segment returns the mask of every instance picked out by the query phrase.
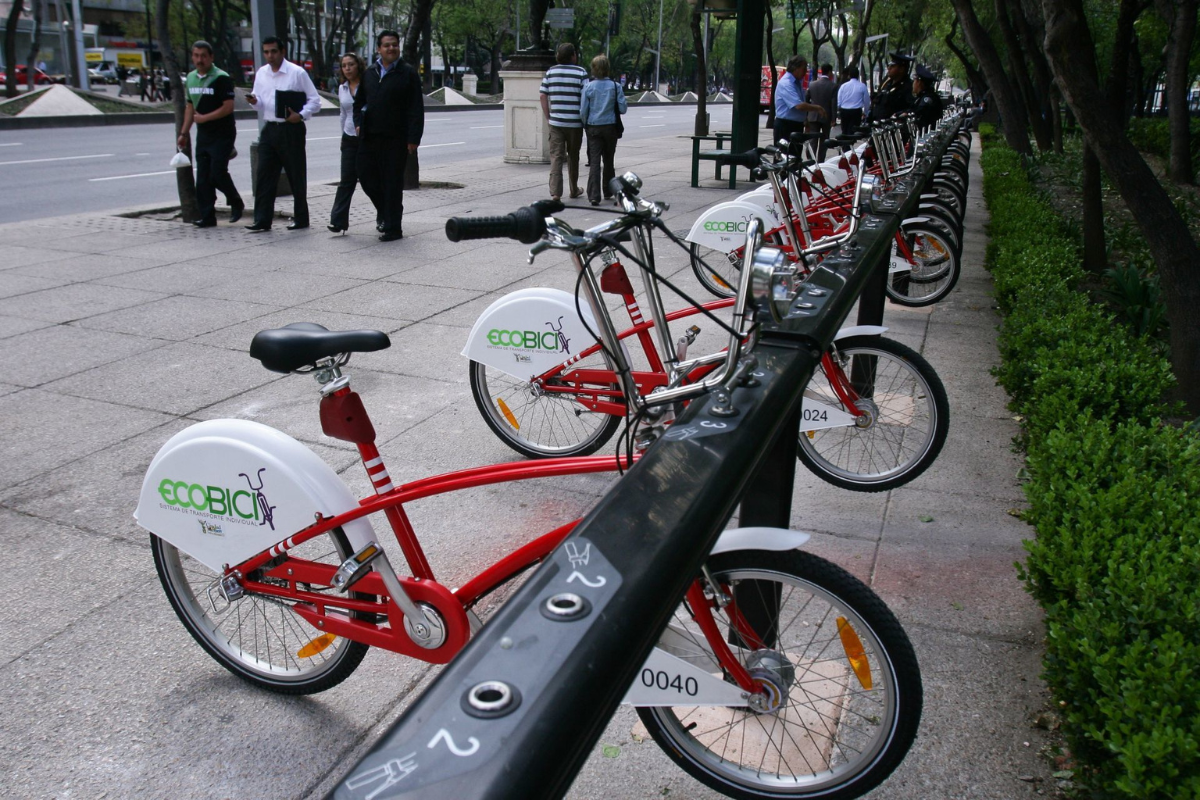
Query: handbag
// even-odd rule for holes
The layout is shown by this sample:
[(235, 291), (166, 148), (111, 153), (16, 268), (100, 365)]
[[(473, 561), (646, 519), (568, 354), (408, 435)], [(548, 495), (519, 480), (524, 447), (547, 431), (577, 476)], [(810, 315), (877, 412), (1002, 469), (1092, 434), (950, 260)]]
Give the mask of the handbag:
[(617, 91), (619, 91), (619, 87), (614, 79), (613, 81), (615, 89), (614, 91), (613, 110), (615, 118), (616, 135), (618, 139), (622, 138), (624, 131), (624, 126), (618, 106), (618, 98)]

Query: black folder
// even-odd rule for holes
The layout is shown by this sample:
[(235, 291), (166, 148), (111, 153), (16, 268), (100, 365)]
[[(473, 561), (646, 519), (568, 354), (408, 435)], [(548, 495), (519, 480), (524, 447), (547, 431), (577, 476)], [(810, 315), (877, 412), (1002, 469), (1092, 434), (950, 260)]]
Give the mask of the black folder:
[(276, 117), (280, 119), (286, 119), (288, 116), (288, 110), (295, 110), (299, 115), (307, 100), (307, 96), (305, 92), (301, 91), (277, 90), (275, 98), (275, 107)]

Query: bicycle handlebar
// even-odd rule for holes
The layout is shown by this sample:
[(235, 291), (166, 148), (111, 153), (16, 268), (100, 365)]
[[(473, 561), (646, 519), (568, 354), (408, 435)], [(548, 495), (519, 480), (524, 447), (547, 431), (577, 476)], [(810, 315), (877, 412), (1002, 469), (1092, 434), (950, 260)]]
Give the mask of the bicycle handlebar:
[(721, 166), (730, 166), (743, 167), (752, 169), (761, 166), (763, 154), (767, 152), (764, 148), (754, 148), (745, 152), (736, 154), (728, 154), (717, 157), (716, 163)]
[(546, 232), (546, 215), (565, 208), (560, 201), (540, 201), (530, 206), (521, 208), (517, 211), (501, 217), (453, 217), (447, 220), (445, 230), (448, 240), (455, 242), (471, 239), (502, 238), (511, 238), (526, 244), (531, 244), (540, 240)]

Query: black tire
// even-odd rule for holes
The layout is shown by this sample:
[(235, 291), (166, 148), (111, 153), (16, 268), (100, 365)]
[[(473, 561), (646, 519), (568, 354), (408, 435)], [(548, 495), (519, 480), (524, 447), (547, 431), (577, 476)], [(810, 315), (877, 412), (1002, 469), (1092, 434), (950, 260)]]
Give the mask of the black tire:
[(739, 280), (743, 248), (739, 247), (731, 253), (724, 253), (693, 242), (689, 248), (690, 261), (694, 273), (701, 284), (707, 291), (719, 298), (733, 297), (736, 292)]
[(961, 259), (962, 245), (959, 234), (953, 225), (945, 216), (943, 212), (930, 209), (923, 209), (916, 212), (914, 216), (925, 218), (920, 222), (911, 223), (905, 226), (906, 231), (913, 225), (931, 229), (942, 237), (950, 246), (953, 250), (955, 255)]
[[(809, 469), (828, 483), (850, 490), (872, 492), (890, 490), (916, 479), (935, 461), (945, 442), (949, 425), (949, 405), (945, 390), (935, 371), (923, 357), (899, 342), (876, 336), (855, 336), (836, 341), (831, 355), (868, 405), (872, 423), (866, 427), (840, 427), (799, 433), (798, 459)], [(827, 405), (841, 405), (823, 370), (818, 370), (805, 389), (806, 395)]]
[[(948, 294), (956, 285), (960, 275), (960, 260), (954, 247), (936, 230), (928, 226), (914, 225), (904, 227), (904, 232), (916, 262), (910, 271), (890, 274), (886, 289), (887, 296), (895, 303), (909, 307), (924, 307), (937, 302)], [(893, 242), (893, 255), (897, 250), (897, 245)]]
[[(532, 458), (581, 456), (593, 454), (612, 437), (623, 418), (600, 412), (589, 411), (576, 401), (574, 395), (535, 392), (529, 383), (473, 360), (469, 364), (470, 387), (478, 409), (491, 430), (506, 444), (517, 452)], [(572, 368), (609, 368), (604, 357), (599, 354), (572, 365)]]
[[(220, 575), (152, 533), (151, 546), (157, 571), (168, 600), (184, 626), (205, 651), (230, 672), (256, 686), (279, 694), (298, 695), (317, 693), (341, 683), (359, 666), (369, 646), (339, 637), (322, 650), (302, 659), (297, 650), (322, 635), (292, 611), (286, 602), (247, 593), (219, 613), (210, 601), (208, 588)], [(353, 553), (344, 532), (339, 528), (295, 547), (289, 554), (312, 561), (339, 564)], [(316, 591), (327, 591), (332, 598), (342, 596), (330, 587), (310, 587)], [(374, 596), (352, 593), (356, 599), (370, 599)]]
[[(733, 651), (744, 665), (772, 675), (786, 699), (774, 712), (755, 712), (748, 708), (637, 708), (638, 714), (654, 739), (672, 761), (706, 786), (733, 798), (820, 798), (830, 800), (856, 798), (883, 782), (904, 759), (918, 731), (923, 701), (920, 670), (909, 639), (889, 609), (866, 585), (835, 565), (803, 551), (774, 552), (746, 550), (712, 556), (706, 565), (716, 581), (733, 590), (738, 603), (759, 606), (771, 612), (772, 649), (752, 651), (734, 646)], [(680, 605), (670, 626), (694, 637), (700, 651), (707, 650), (685, 603)], [(871, 679), (859, 678), (846, 650), (855, 639), (863, 646), (857, 661)], [(723, 611), (713, 610), (719, 627), (727, 634), (731, 629)]]

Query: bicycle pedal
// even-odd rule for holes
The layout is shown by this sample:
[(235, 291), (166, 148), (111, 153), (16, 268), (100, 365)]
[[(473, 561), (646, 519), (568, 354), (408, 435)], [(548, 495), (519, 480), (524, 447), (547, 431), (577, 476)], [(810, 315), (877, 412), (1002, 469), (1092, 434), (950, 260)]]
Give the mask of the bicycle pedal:
[(376, 559), (383, 555), (382, 549), (374, 542), (370, 542), (365, 546), (342, 563), (335, 573), (332, 579), (332, 586), (339, 591), (346, 592), (359, 580), (369, 572), (372, 564)]

